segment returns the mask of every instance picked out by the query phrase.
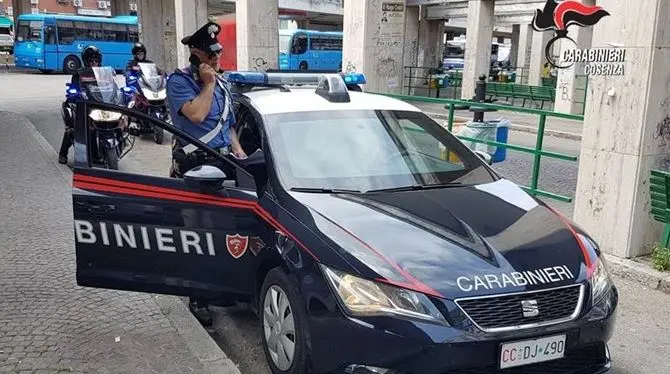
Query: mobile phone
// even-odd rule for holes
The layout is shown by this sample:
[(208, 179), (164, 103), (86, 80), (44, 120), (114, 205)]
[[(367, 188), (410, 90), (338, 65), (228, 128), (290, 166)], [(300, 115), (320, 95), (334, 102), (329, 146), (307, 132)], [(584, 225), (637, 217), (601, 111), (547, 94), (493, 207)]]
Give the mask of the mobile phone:
[(198, 80), (199, 78), (198, 70), (201, 63), (201, 61), (196, 55), (192, 54), (189, 58), (189, 62), (190, 62), (192, 66), (191, 68), (195, 79)]

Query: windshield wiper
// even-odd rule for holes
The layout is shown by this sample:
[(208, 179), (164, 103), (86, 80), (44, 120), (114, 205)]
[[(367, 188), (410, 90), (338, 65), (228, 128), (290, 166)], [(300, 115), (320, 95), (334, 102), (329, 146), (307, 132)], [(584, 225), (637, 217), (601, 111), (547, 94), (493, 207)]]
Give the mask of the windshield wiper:
[(456, 187), (460, 187), (465, 186), (460, 182), (453, 182), (451, 183), (438, 184), (428, 185), (414, 185), (401, 187), (397, 187), (378, 189), (368, 190), (364, 193), (387, 192), (397, 192), (412, 191), (432, 189), (445, 188)]
[(321, 188), (301, 188), (295, 187), (297, 188), (293, 188), (289, 189), (292, 191), (299, 192), (305, 192), (328, 193), (351, 193), (360, 194), (363, 192), (359, 190), (343, 189)]

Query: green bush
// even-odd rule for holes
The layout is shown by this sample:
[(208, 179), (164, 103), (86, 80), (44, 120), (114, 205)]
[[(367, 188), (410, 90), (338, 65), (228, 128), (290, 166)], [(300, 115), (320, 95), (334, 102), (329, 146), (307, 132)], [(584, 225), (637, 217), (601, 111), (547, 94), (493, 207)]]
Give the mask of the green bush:
[(670, 249), (664, 247), (657, 243), (652, 249), (652, 254), (651, 252), (653, 266), (656, 270), (663, 271), (670, 270)]

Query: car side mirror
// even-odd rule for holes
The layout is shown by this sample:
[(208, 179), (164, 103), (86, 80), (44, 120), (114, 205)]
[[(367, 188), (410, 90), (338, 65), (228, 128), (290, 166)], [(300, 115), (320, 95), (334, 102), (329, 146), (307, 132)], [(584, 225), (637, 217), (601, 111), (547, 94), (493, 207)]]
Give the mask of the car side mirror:
[(184, 175), (184, 179), (187, 187), (195, 190), (199, 190), (205, 192), (216, 192), (222, 190), (224, 187), (224, 182), (226, 179), (226, 174), (217, 167), (209, 165), (201, 165), (187, 171)]
[(481, 159), (489, 165), (493, 165), (493, 159), (491, 155), (487, 153), (482, 151), (477, 150), (475, 151), (474, 151)]

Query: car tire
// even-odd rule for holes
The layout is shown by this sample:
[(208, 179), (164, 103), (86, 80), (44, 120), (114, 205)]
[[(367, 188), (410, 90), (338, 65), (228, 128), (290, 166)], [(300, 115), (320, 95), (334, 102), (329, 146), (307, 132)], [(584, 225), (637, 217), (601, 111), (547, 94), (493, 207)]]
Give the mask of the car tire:
[(73, 55), (69, 55), (64, 59), (63, 66), (63, 71), (68, 74), (74, 74), (77, 70), (81, 68), (81, 63), (78, 57)]
[[(308, 374), (307, 343), (308, 326), (305, 306), (300, 296), (297, 287), (284, 272), (281, 267), (276, 267), (267, 274), (261, 288), (258, 307), (262, 341), (267, 363), (273, 374)], [(293, 356), (289, 355), (291, 343), (293, 348)], [(291, 332), (291, 320), (293, 328)]]
[(301, 61), (299, 65), (299, 70), (308, 70), (308, 65), (306, 61)]

